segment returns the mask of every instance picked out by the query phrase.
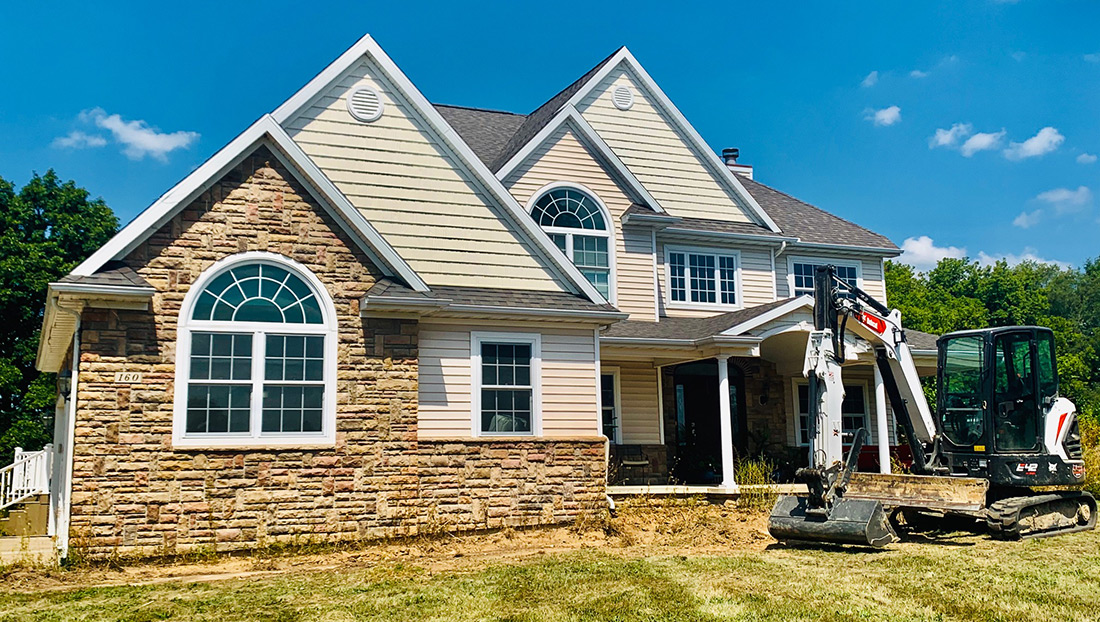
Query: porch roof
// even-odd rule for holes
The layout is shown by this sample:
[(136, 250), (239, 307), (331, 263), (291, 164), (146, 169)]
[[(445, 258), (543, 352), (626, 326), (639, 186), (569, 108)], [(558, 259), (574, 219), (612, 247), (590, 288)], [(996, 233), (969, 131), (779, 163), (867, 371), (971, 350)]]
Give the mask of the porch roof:
[(612, 325), (601, 333), (601, 338), (672, 340), (697, 340), (721, 334), (735, 327), (774, 311), (799, 299), (800, 298), (786, 298), (772, 303), (720, 314), (715, 316), (699, 318), (681, 317), (666, 317), (657, 322), (638, 320), (625, 320)]

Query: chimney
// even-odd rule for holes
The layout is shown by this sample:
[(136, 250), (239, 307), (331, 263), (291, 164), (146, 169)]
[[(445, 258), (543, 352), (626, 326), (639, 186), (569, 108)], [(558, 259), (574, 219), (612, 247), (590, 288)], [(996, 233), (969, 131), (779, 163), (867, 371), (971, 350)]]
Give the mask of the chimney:
[(726, 166), (732, 171), (749, 179), (753, 179), (753, 166), (744, 164), (738, 164), (739, 152), (739, 148), (727, 148), (722, 150), (722, 158)]

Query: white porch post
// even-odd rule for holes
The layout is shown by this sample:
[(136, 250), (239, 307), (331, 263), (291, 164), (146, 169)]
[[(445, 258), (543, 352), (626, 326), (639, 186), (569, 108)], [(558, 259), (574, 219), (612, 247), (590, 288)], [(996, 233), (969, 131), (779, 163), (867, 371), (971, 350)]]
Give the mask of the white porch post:
[(887, 414), (885, 389), (882, 374), (877, 364), (873, 365), (877, 434), (878, 453), (880, 465), (880, 473), (887, 474), (891, 473), (889, 446), (888, 419)]
[(728, 355), (720, 355), (717, 357), (718, 367), (719, 392), (720, 435), (722, 456), (722, 487), (731, 488), (736, 486), (734, 474), (733, 447), (729, 377), (728, 366)]

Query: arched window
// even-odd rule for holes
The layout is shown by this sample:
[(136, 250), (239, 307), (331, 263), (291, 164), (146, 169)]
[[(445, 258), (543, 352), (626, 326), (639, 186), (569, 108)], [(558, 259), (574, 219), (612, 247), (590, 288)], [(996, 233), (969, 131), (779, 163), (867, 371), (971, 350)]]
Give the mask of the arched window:
[(604, 210), (596, 199), (588, 193), (571, 186), (553, 187), (537, 197), (531, 209), (532, 217), (582, 273), (605, 298), (610, 300), (611, 262), (609, 251), (610, 230)]
[(217, 263), (199, 278), (188, 294), (181, 309), (178, 328), (174, 441), (185, 446), (291, 445), (334, 442), (335, 436), (335, 371), (336, 329), (334, 305), (322, 285), (307, 268), (279, 255), (267, 253), (243, 253)]

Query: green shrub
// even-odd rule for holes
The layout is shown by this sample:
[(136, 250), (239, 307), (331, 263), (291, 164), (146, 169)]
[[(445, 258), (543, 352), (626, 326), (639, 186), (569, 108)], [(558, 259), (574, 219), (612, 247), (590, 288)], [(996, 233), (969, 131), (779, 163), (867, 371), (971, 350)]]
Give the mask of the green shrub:
[(1094, 415), (1082, 415), (1078, 419), (1086, 470), (1086, 477), (1084, 483), (1084, 489), (1100, 497), (1100, 418)]

